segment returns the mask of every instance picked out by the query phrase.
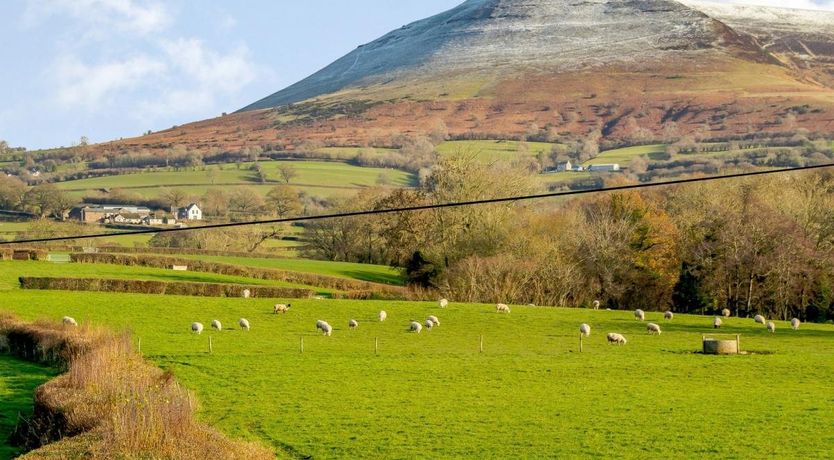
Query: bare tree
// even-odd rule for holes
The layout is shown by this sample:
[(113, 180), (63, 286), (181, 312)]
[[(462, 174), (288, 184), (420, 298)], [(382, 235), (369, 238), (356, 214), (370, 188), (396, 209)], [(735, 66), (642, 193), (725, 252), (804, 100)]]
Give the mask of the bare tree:
[(295, 168), (291, 165), (286, 164), (282, 164), (278, 168), (280, 176), (284, 180), (286, 184), (289, 184), (293, 178), (297, 177), (297, 172)]
[(238, 187), (229, 192), (229, 209), (238, 216), (248, 216), (260, 214), (263, 210), (264, 204), (263, 198), (254, 189), (247, 187)]
[(270, 190), (267, 195), (266, 199), (269, 206), (279, 218), (283, 218), (287, 216), (295, 214), (301, 210), (302, 206), (297, 192), (289, 186), (283, 185), (278, 185)]

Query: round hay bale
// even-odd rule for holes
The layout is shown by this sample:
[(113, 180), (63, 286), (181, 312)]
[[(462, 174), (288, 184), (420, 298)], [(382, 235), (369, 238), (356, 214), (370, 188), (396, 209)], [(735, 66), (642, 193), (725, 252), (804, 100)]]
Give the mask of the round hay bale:
[(739, 352), (737, 340), (724, 340), (709, 338), (705, 338), (703, 341), (703, 354), (738, 354)]

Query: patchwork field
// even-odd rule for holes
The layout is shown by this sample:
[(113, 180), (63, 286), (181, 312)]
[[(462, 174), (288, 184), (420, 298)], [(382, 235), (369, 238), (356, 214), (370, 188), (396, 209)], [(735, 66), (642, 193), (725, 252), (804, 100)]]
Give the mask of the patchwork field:
[(55, 371), (49, 368), (33, 364), (4, 354), (0, 354), (0, 459), (12, 458), (20, 452), (6, 441), (12, 433), (20, 417), (30, 417), (33, 409), (33, 395), (34, 389), (56, 375)]
[(652, 157), (665, 152), (666, 144), (654, 144), (652, 145), (646, 145), (610, 150), (602, 152), (596, 157), (584, 163), (583, 166), (589, 166), (599, 164), (617, 163), (626, 168), (633, 158), (645, 155), (650, 159), (658, 159)]
[(444, 142), (437, 146), (437, 151), (442, 155), (447, 155), (457, 153), (475, 153), (481, 158), (487, 161), (503, 160), (507, 161), (526, 156), (530, 156), (534, 157), (541, 153), (550, 153), (554, 144), (541, 142), (523, 142), (503, 140), (472, 140), (468, 141), (450, 141)]
[(377, 185), (382, 174), (387, 184), (393, 186), (412, 186), (415, 180), (413, 175), (399, 170), (375, 168), (363, 168), (339, 162), (307, 161), (265, 161), (260, 163), (267, 177), (268, 182), (262, 185), (254, 171), (249, 170), (253, 163), (242, 163), (239, 168), (232, 164), (206, 166), (204, 170), (158, 171), (150, 171), (133, 174), (93, 178), (57, 183), (58, 187), (72, 192), (74, 196), (80, 197), (91, 194), (100, 189), (118, 188), (131, 191), (143, 196), (152, 197), (157, 195), (161, 187), (182, 189), (192, 194), (200, 195), (212, 187), (249, 186), (264, 195), (277, 184), (284, 183), (279, 174), (279, 168), (283, 166), (292, 166), (298, 175), (291, 180), (290, 185), (309, 194), (319, 196), (334, 196), (364, 187)]
[(255, 258), (224, 256), (199, 256), (187, 255), (183, 258), (187, 258), (257, 268), (269, 268), (348, 278), (378, 283), (398, 285), (402, 285), (403, 281), (399, 271), (388, 266), (342, 262), (325, 261), (306, 259)]
[[(729, 318), (721, 332), (741, 335), (742, 348), (754, 354), (722, 357), (698, 355), (702, 333), (711, 334), (711, 317), (677, 315), (672, 322), (662, 321), (660, 313), (648, 313), (648, 321), (660, 322), (664, 334), (650, 337), (630, 312), (542, 308), (514, 306), (510, 315), (496, 314), (492, 305), (451, 304), (446, 310), (431, 303), (271, 299), (214, 299), (121, 294), (23, 291), (16, 288), (16, 278), (28, 270), (26, 262), (0, 262), (0, 310), (31, 319), (73, 316), (81, 322), (132, 331), (148, 360), (174, 372), (178, 379), (195, 392), (201, 402), (200, 417), (234, 437), (257, 440), (274, 448), (280, 458), (513, 457), (524, 451), (550, 457), (648, 457), (795, 458), (827, 456), (834, 441), (832, 395), (828, 388), (834, 355), (834, 326), (806, 324), (797, 332), (779, 320), (775, 335), (748, 319)], [(410, 319), (424, 320), (430, 314), (440, 317), (441, 326), (418, 335), (406, 332)], [(219, 318), (227, 329), (195, 335), (188, 332), (191, 321), (208, 322)], [(605, 332), (622, 332), (630, 342), (622, 347), (606, 345)], [(315, 333), (314, 322), (319, 319), (328, 320), (335, 328), (332, 338)], [(594, 328), (579, 354), (577, 328), (584, 321)], [(271, 305), (279, 300), (294, 304), (286, 315), (271, 315)], [(239, 317), (247, 317), (253, 326), (248, 333), (236, 328)], [(387, 310), (389, 319), (382, 324), (374, 320), (381, 309)], [(353, 317), (361, 323), (357, 330), (348, 330), (347, 321)], [(207, 354), (208, 336), (213, 338), (214, 354)], [(477, 350), (483, 334), (484, 352)]]

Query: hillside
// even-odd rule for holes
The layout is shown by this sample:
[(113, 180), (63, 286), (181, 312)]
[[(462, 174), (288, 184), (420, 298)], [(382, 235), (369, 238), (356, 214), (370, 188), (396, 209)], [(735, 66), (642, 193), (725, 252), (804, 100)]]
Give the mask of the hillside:
[(598, 129), (607, 139), (666, 138), (687, 135), (718, 137), (762, 131), (783, 132), (803, 128), (816, 132), (834, 129), (834, 13), (663, 0), (621, 1), (585, 1), (578, 5), (564, 0), (468, 0), (452, 10), (409, 24), (355, 50), (302, 81), (258, 101), (233, 114), (110, 144), (103, 148), (151, 148), (175, 143), (202, 148), (238, 148), (248, 145), (272, 145), (292, 149), (305, 140), (315, 139), (331, 145), (393, 145), (392, 138), (400, 134), (424, 134), (440, 129), (453, 136), (499, 138), (530, 136), (537, 138), (583, 135)]

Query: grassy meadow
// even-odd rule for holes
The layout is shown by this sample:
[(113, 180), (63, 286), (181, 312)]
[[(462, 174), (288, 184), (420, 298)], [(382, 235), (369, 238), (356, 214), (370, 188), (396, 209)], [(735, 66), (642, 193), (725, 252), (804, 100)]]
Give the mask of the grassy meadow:
[(650, 159), (657, 159), (652, 157), (665, 152), (666, 144), (654, 144), (652, 145), (644, 145), (610, 150), (601, 152), (598, 156), (582, 164), (587, 167), (592, 165), (603, 164), (617, 163), (626, 168), (633, 158), (645, 155)]
[[(833, 398), (828, 385), (834, 370), (834, 326), (809, 324), (794, 332), (781, 320), (774, 335), (749, 319), (728, 318), (721, 333), (741, 334), (742, 349), (755, 353), (743, 356), (705, 356), (697, 353), (703, 333), (712, 334), (712, 317), (677, 315), (673, 321), (663, 321), (660, 313), (648, 312), (647, 319), (664, 327), (661, 336), (646, 335), (645, 323), (636, 321), (631, 312), (513, 306), (511, 315), (497, 314), (492, 305), (453, 304), (442, 310), (433, 302), (403, 302), (270, 299), (222, 299), (106, 293), (23, 291), (16, 288), (16, 279), (34, 263), (0, 262), (0, 312), (12, 312), (26, 319), (74, 317), (80, 322), (133, 332), (148, 360), (174, 373), (200, 399), (200, 418), (233, 437), (259, 441), (275, 449), (279, 458), (382, 458), (447, 457), (511, 458), (520, 456), (561, 457), (693, 458), (826, 457), (834, 440)], [(406, 332), (410, 319), (424, 320), (430, 313), (440, 317), (441, 326), (418, 335)], [(188, 332), (191, 321), (209, 322), (219, 318), (228, 329), (195, 335)], [(623, 347), (606, 345), (605, 332), (622, 332), (630, 342)], [(578, 353), (578, 324), (588, 322), (594, 330)], [(332, 338), (314, 331), (317, 319), (328, 320), (335, 328)], [(293, 303), (289, 314), (271, 315), (271, 305), (279, 300)], [(253, 324), (250, 332), (240, 331), (235, 323), (244, 316)], [(389, 312), (384, 324), (375, 320), (379, 309)], [(346, 328), (351, 317), (361, 322), (357, 331)], [(214, 354), (207, 354), (208, 337), (212, 337)], [(478, 353), (480, 335), (484, 337), (484, 353)], [(379, 354), (374, 354), (374, 339), (379, 342)]]
[(180, 257), (186, 258), (248, 267), (277, 269), (297, 272), (312, 273), (322, 275), (340, 277), (385, 284), (402, 285), (403, 280), (399, 271), (389, 266), (343, 262), (324, 261), (308, 259), (258, 258), (223, 256), (185, 255)]
[(298, 174), (289, 184), (314, 196), (333, 196), (342, 195), (346, 192), (376, 185), (381, 175), (385, 176), (388, 184), (392, 186), (412, 186), (415, 181), (414, 176), (406, 172), (392, 169), (359, 167), (339, 162), (313, 161), (264, 161), (259, 163), (266, 174), (269, 183), (261, 184), (256, 176), (255, 172), (250, 170), (252, 163), (242, 163), (239, 168), (233, 164), (215, 165), (207, 166), (203, 169), (193, 169), (153, 171), (146, 171), (130, 174), (92, 178), (56, 183), (57, 187), (72, 192), (75, 196), (82, 197), (104, 188), (117, 188), (129, 190), (143, 196), (152, 197), (158, 195), (160, 187), (177, 188), (196, 195), (203, 194), (210, 188), (222, 186), (250, 186), (258, 192), (264, 195), (278, 183), (283, 183), (278, 169), (282, 166), (292, 166)]
[(437, 146), (437, 152), (441, 155), (448, 155), (460, 152), (465, 153), (477, 153), (480, 158), (486, 161), (493, 161), (500, 160), (509, 161), (524, 156), (536, 156), (540, 153), (550, 153), (554, 144), (541, 142), (524, 142), (504, 140), (467, 140), (465, 141), (447, 141), (442, 143)]
[(33, 395), (34, 389), (56, 375), (55, 371), (50, 368), (30, 363), (7, 355), (0, 354), (0, 459), (7, 459), (12, 458), (20, 453), (17, 449), (13, 447), (6, 441), (14, 430), (20, 417), (30, 417), (33, 409)]

